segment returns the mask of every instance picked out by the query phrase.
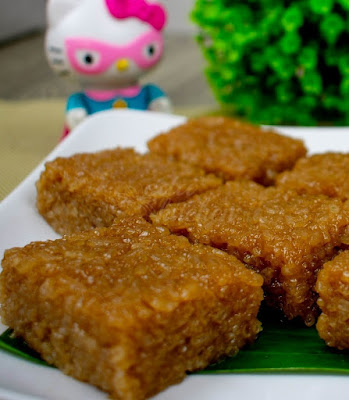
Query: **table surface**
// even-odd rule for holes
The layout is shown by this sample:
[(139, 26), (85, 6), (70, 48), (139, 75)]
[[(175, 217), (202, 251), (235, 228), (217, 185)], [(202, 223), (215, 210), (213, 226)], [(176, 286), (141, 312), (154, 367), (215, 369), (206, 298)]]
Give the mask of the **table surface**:
[[(0, 201), (23, 180), (26, 176), (57, 144), (61, 135), (64, 117), (64, 104), (67, 96), (79, 89), (79, 85), (72, 81), (60, 78), (53, 73), (48, 66), (44, 53), (44, 33), (38, 33), (4, 44), (0, 45), (1, 72), (0, 99)], [(141, 83), (154, 82), (165, 90), (173, 103), (176, 113), (188, 115), (196, 115), (211, 109), (217, 109), (217, 104), (214, 99), (203, 73), (205, 62), (197, 44), (194, 40), (194, 36), (171, 34), (165, 37), (165, 55), (160, 65), (144, 77)]]
[[(65, 99), (61, 98), (57, 99), (10, 101), (0, 100), (0, 201), (5, 197), (39, 164), (59, 142), (62, 131), (64, 118)], [(193, 116), (205, 114), (211, 111), (208, 107), (196, 106), (177, 108), (173, 111), (178, 115)]]

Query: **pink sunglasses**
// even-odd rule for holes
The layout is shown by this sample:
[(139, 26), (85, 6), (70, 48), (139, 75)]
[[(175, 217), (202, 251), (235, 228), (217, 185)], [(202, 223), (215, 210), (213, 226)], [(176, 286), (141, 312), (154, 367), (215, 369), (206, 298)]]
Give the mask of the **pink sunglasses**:
[(104, 72), (115, 62), (120, 59), (129, 59), (135, 62), (141, 69), (147, 69), (158, 62), (163, 52), (163, 39), (161, 33), (154, 30), (143, 35), (132, 42), (122, 46), (114, 45), (94, 39), (84, 38), (68, 38), (65, 42), (69, 61), (74, 69), (79, 72), (86, 74), (96, 74)]

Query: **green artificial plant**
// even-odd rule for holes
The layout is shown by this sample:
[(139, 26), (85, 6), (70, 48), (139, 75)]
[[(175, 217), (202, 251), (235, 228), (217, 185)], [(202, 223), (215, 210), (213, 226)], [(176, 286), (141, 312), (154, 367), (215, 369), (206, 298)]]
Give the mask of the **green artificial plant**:
[(304, 125), (330, 124), (339, 125), (349, 125), (349, 0), (196, 0), (191, 19), (199, 26), (198, 42), (207, 61), (206, 74), (216, 97), (222, 106), (228, 112), (243, 116), (256, 123)]

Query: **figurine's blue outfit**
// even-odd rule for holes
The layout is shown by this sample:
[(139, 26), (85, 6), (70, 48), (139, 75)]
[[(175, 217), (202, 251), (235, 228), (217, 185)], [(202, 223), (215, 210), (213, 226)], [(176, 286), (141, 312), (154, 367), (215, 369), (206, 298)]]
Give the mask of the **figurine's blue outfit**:
[(142, 110), (147, 110), (151, 102), (161, 97), (165, 96), (164, 92), (158, 87), (149, 83), (148, 85), (143, 86), (138, 94), (132, 97), (122, 96), (117, 95), (110, 100), (102, 101), (98, 101), (89, 97), (84, 92), (75, 93), (68, 98), (66, 109), (68, 111), (78, 108), (84, 108), (89, 115), (98, 112), (114, 108), (128, 108)]

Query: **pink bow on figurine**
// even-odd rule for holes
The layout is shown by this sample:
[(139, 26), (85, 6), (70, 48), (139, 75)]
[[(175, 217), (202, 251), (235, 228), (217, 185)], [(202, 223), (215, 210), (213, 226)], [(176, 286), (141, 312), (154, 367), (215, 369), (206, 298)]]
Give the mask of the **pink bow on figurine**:
[(157, 4), (149, 4), (144, 0), (106, 0), (107, 7), (112, 15), (118, 19), (122, 19), (130, 17), (135, 17), (141, 20), (150, 24), (154, 28), (159, 31), (161, 31), (165, 25), (166, 21), (166, 14), (164, 9), (161, 5)]

